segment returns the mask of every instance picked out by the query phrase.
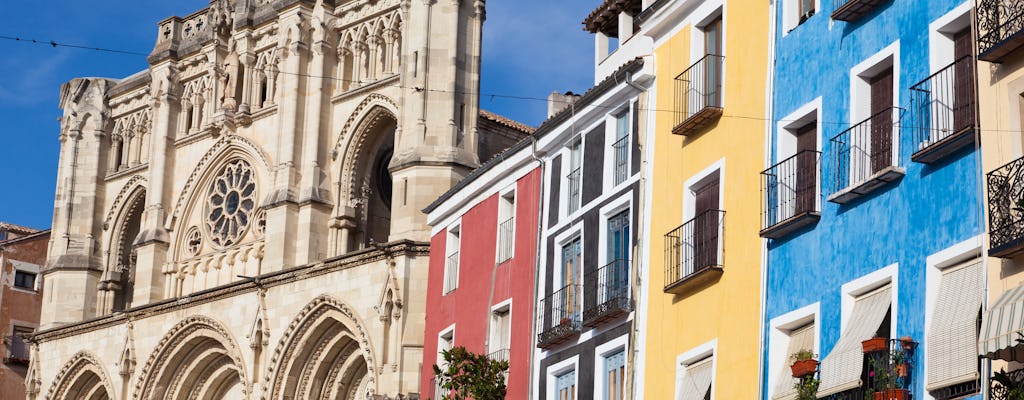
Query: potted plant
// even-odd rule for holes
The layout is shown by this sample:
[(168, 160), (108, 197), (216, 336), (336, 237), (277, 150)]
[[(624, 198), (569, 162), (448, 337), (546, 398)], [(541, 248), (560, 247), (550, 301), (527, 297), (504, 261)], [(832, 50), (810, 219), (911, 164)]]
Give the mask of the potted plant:
[(864, 353), (871, 353), (883, 351), (887, 349), (888, 342), (888, 338), (878, 337), (874, 337), (867, 340), (862, 341), (862, 347)]
[(887, 352), (872, 352), (868, 360), (870, 369), (869, 373), (872, 383), (868, 393), (875, 400), (906, 400), (910, 398), (908, 387), (909, 380), (908, 376), (912, 368), (913, 349), (917, 346), (911, 338), (900, 338), (901, 346), (895, 346)]
[(570, 326), (572, 321), (571, 319), (567, 317), (563, 317), (560, 321), (560, 326)]
[(811, 350), (802, 349), (794, 353), (790, 357), (793, 362), (791, 365), (792, 376), (795, 378), (802, 378), (806, 376), (811, 375), (817, 370), (818, 362), (815, 358), (815, 356)]
[(797, 400), (816, 400), (817, 398), (816, 394), (820, 383), (820, 380), (810, 377), (800, 378), (794, 385), (797, 393)]

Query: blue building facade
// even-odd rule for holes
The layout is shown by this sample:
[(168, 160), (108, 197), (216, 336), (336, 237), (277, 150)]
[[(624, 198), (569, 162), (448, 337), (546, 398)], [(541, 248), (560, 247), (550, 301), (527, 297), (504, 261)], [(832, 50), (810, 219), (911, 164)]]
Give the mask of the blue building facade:
[[(977, 101), (970, 14), (974, 1), (957, 0), (895, 1), (842, 0), (780, 0), (774, 8), (774, 66), (770, 88), (772, 125), (767, 136), (770, 158), (762, 178), (762, 236), (767, 239), (763, 338), (762, 399), (795, 398), (797, 380), (790, 371), (791, 355), (798, 350), (811, 350), (820, 363), (817, 374), (803, 379), (818, 379), (818, 398), (863, 398), (873, 391), (906, 390), (915, 399), (950, 398), (979, 393), (981, 369), (974, 346), (984, 290), (984, 272), (981, 261), (983, 223), (980, 160), (975, 140)], [(865, 352), (863, 340), (876, 337), (887, 339), (881, 352)]]

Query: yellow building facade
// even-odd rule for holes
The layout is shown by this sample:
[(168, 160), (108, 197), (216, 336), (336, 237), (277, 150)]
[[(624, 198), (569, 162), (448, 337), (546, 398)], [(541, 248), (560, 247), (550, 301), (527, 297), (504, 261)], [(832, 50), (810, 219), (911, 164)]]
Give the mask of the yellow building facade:
[(650, 271), (646, 287), (646, 342), (642, 399), (756, 399), (759, 385), (759, 328), (763, 243), (759, 236), (760, 198), (759, 174), (765, 165), (766, 90), (769, 36), (769, 2), (669, 1), (643, 16), (644, 29), (653, 38), (657, 65), (656, 118), (649, 154), (654, 158), (650, 166)]

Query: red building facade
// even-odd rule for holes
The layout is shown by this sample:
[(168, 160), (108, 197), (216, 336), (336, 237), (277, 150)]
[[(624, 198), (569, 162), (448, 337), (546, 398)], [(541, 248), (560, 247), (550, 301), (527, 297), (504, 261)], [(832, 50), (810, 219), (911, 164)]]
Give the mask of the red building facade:
[(470, 351), (509, 361), (507, 398), (527, 398), (529, 394), (530, 358), (533, 347), (534, 295), (539, 213), (541, 169), (531, 156), (530, 142), (525, 140), (482, 166), (426, 209), (432, 232), (422, 373), (423, 398), (438, 398), (432, 367), (441, 360), (441, 350), (462, 345)]

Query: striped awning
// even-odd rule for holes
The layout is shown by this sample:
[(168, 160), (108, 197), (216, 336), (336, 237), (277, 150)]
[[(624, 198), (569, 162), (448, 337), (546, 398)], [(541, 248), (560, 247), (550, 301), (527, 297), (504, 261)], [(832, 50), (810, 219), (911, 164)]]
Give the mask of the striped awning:
[(1020, 336), (1024, 329), (1024, 284), (1005, 292), (992, 304), (984, 315), (978, 345), (980, 355), (992, 359), (1000, 359), (1012, 361), (1021, 360), (1024, 355), (1024, 351), (1018, 348), (1018, 339), (1024, 339)]

